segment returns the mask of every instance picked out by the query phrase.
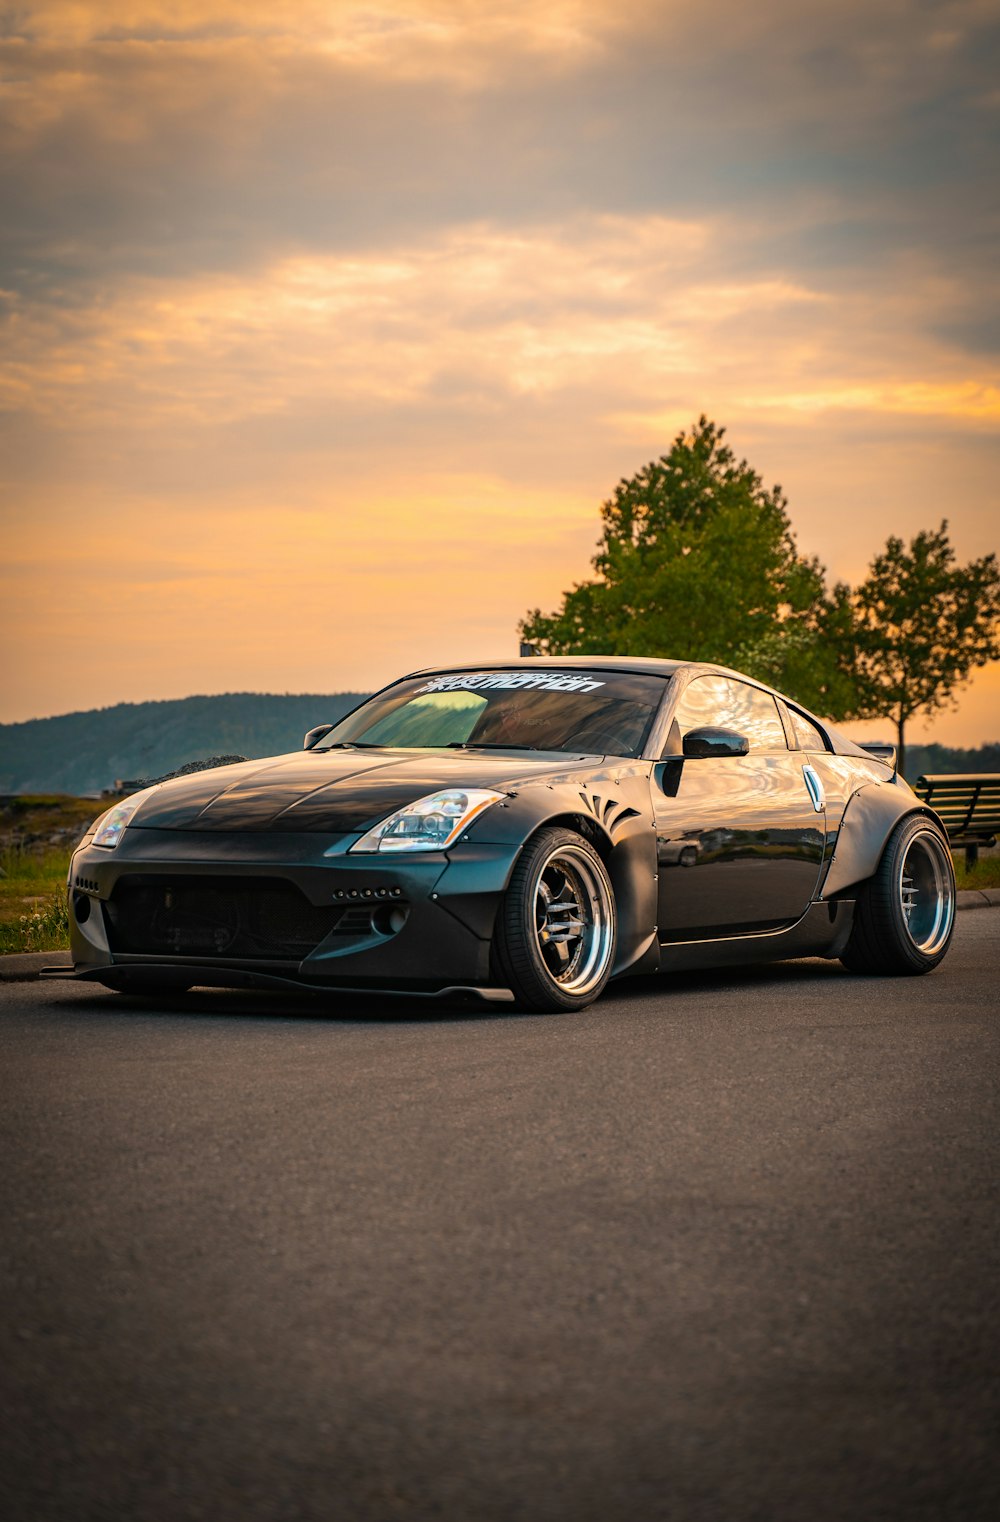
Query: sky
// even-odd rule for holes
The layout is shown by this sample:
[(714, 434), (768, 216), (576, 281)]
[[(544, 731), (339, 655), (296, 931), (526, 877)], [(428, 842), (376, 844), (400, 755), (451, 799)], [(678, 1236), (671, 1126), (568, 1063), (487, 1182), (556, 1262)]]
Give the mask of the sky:
[[(961, 560), (998, 549), (1000, 458), (1000, 0), (615, 0), (370, 0), (370, 4), (212, 0), (28, 0), (0, 7), (0, 498), (3, 532), (1, 721), (195, 692), (367, 690), (417, 666), (517, 654), (517, 620), (591, 574), (601, 501), (704, 412), (725, 427), (736, 453), (785, 490), (797, 543), (836, 579), (859, 580), (890, 532), (907, 537), (946, 518)], [(1000, 739), (1000, 666), (989, 667), (963, 692), (958, 710), (913, 725), (909, 738), (970, 745)]]

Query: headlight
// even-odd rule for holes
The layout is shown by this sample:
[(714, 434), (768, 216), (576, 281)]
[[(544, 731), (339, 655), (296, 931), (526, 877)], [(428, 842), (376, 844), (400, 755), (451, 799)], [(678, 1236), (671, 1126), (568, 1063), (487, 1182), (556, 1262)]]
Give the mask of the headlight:
[(494, 791), (469, 789), (458, 790), (448, 789), (425, 797), (397, 811), (370, 830), (349, 849), (353, 852), (385, 852), (442, 850), (449, 847), (473, 818), (506, 795)]
[(156, 788), (147, 788), (133, 795), (113, 806), (101, 816), (96, 823), (92, 844), (112, 850), (118, 843), (126, 827), (139, 807), (151, 794)]

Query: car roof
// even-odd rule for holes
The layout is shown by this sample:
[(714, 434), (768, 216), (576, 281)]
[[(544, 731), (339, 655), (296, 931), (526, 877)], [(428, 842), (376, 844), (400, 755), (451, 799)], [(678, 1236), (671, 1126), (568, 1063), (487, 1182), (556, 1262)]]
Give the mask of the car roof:
[(495, 661), (466, 662), (420, 669), (408, 675), (420, 676), (439, 671), (465, 672), (470, 671), (519, 669), (542, 669), (558, 666), (564, 668), (601, 669), (650, 674), (670, 678), (680, 669), (696, 666), (700, 669), (721, 672), (724, 668), (685, 661), (641, 657), (584, 655), (578, 656), (504, 657)]

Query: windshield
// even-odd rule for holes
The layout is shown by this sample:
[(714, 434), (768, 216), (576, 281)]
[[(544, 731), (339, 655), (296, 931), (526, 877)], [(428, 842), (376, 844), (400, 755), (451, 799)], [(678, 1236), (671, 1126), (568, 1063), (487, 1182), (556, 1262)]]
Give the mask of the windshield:
[(374, 698), (334, 727), (316, 749), (343, 745), (415, 748), (518, 749), (639, 756), (669, 679), (610, 671), (554, 670), (503, 670), (433, 674), (401, 682)]

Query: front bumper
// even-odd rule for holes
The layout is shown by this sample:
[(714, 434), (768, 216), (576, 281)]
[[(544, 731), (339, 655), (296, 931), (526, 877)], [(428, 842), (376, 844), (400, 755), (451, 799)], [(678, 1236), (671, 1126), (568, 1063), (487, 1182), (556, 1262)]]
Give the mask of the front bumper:
[[(114, 852), (83, 843), (72, 859), (69, 876), (71, 947), (76, 977), (107, 982), (125, 981), (128, 970), (162, 968), (165, 978), (226, 986), (283, 986), (439, 994), (460, 988), (503, 998), (490, 951), (497, 908), (517, 855), (517, 846), (461, 843), (449, 852), (393, 856), (347, 854), (354, 835), (200, 832), (129, 827)], [(269, 917), (272, 904), (283, 922), (294, 904), (301, 906), (297, 929), (285, 939)]]

